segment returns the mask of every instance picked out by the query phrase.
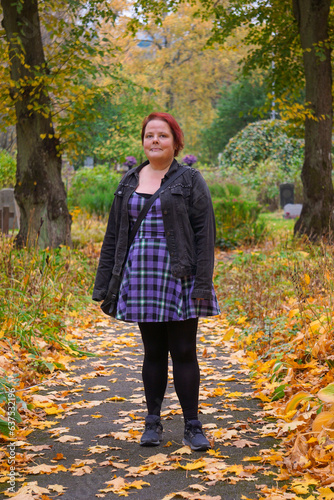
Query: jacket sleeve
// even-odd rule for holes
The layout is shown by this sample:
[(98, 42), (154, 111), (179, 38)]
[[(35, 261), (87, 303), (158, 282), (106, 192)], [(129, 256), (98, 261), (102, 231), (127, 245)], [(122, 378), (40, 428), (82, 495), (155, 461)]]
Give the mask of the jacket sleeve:
[(213, 208), (210, 192), (206, 183), (201, 174), (197, 171), (194, 177), (194, 182), (192, 200), (190, 211), (190, 221), (195, 237), (196, 255), (197, 259), (195, 281), (194, 287), (191, 298), (193, 299), (200, 298), (208, 300), (212, 298), (212, 279), (214, 268), (214, 255), (216, 232), (215, 218)]
[(92, 299), (96, 301), (102, 301), (106, 296), (114, 265), (116, 244), (116, 225), (115, 210), (116, 200), (114, 199), (110, 212), (107, 227), (102, 246), (95, 281), (93, 292)]

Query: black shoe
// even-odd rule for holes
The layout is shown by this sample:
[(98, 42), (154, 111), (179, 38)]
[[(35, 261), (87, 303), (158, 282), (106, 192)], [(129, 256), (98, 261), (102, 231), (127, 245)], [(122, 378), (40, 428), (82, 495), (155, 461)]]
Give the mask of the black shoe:
[(162, 434), (163, 428), (161, 424), (160, 417), (155, 415), (148, 415), (145, 419), (145, 430), (141, 438), (140, 443), (141, 446), (158, 446), (162, 440)]
[(183, 444), (190, 446), (191, 449), (195, 451), (204, 451), (212, 447), (209, 442), (203, 433), (202, 428), (202, 423), (198, 420), (187, 420), (185, 423), (185, 428), (184, 435)]

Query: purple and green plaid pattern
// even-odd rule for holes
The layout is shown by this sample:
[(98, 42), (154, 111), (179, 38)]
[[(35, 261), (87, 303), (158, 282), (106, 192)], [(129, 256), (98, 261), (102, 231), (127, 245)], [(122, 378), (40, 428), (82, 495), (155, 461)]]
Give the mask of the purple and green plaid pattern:
[[(170, 258), (165, 238), (160, 199), (158, 198), (154, 203), (142, 223), (130, 248), (124, 272), (117, 309), (116, 319), (132, 322), (148, 322), (179, 321), (201, 316), (210, 316), (219, 314), (220, 312), (213, 286), (212, 287), (212, 299), (197, 301), (191, 299), (191, 294), (194, 284), (194, 277), (190, 276), (180, 279), (173, 276), (171, 272)], [(133, 225), (146, 201), (145, 197), (134, 193), (129, 200), (129, 216)]]

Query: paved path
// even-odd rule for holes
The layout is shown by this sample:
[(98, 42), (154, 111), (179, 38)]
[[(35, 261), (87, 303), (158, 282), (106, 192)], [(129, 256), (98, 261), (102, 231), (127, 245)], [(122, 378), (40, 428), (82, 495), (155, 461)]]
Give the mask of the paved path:
[[(264, 429), (269, 432), (271, 423), (262, 419), (262, 412), (257, 400), (252, 398), (252, 388), (244, 369), (237, 362), (238, 357), (220, 337), (224, 325), (214, 320), (201, 320), (198, 351), (201, 373), (200, 418), (213, 444), (213, 452), (192, 452), (182, 445), (183, 422), (171, 375), (163, 409), (164, 440), (160, 447), (144, 448), (137, 445), (142, 432), (145, 413), (144, 395), (141, 378), (142, 348), (137, 326), (103, 319), (87, 328), (84, 338), (80, 343), (99, 356), (70, 363), (70, 372), (60, 373), (55, 379), (35, 393), (37, 399), (49, 401), (58, 406), (60, 413), (48, 416), (51, 427), (35, 431), (28, 436), (27, 444), (20, 448), (32, 457), (22, 472), (28, 485), (24, 499), (42, 498), (42, 492), (29, 494), (29, 490), (38, 491), (38, 487), (47, 489), (45, 498), (60, 498), (64, 500), (92, 500), (96, 498), (114, 499), (121, 495), (146, 500), (158, 500), (174, 498), (239, 500), (258, 498), (258, 485), (275, 485), (275, 470), (269, 465), (265, 466), (257, 459), (275, 444), (273, 438), (261, 435)], [(17, 489), (23, 485), (18, 482)]]

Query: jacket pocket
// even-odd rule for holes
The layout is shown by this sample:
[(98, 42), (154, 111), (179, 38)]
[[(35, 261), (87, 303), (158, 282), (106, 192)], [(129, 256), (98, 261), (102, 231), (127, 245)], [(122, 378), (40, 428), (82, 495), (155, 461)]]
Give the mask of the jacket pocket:
[(184, 187), (180, 185), (179, 185), (171, 187), (172, 202), (173, 204), (176, 208), (177, 213), (180, 213), (185, 215), (188, 214), (188, 210), (190, 197), (190, 188), (188, 187)]

